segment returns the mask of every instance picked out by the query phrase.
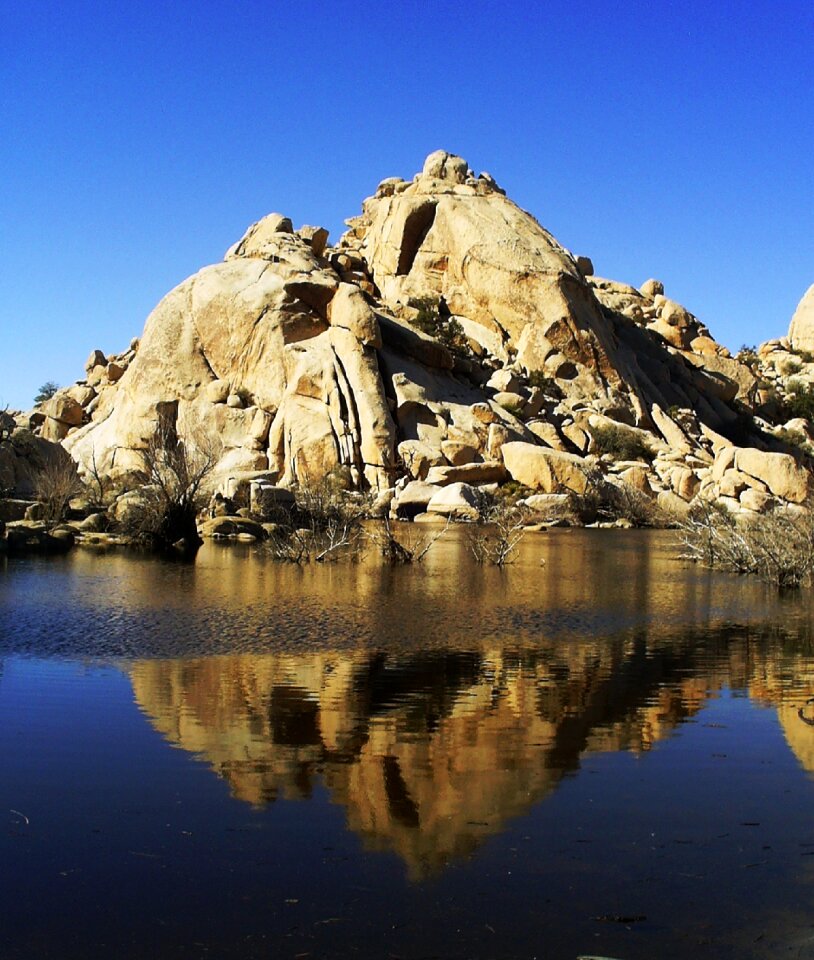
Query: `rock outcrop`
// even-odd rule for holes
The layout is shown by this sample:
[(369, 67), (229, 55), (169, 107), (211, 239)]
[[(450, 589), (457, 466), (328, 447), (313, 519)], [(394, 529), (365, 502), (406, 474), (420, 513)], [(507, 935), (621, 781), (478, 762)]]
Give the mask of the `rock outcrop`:
[(792, 318), (789, 329), (788, 338), (792, 349), (800, 351), (814, 351), (814, 284), (811, 285), (800, 301)]
[[(474, 487), (512, 479), (546, 494), (581, 493), (600, 476), (660, 502), (686, 506), (700, 497), (746, 513), (807, 500), (809, 421), (782, 429), (785, 398), (792, 388), (788, 371), (814, 382), (814, 367), (799, 353), (814, 328), (812, 288), (797, 309), (788, 340), (764, 343), (756, 355), (733, 355), (654, 278), (637, 287), (596, 276), (591, 259), (568, 252), (533, 217), (516, 206), (488, 173), (476, 176), (462, 158), (437, 150), (412, 180), (384, 179), (333, 248), (323, 227), (294, 228), (289, 218), (272, 213), (252, 225), (221, 262), (204, 268), (167, 295), (148, 318), (143, 335), (122, 354), (90, 353), (84, 378), (56, 395), (34, 415), (41, 436), (61, 442), (85, 471), (99, 471), (126, 482), (142, 468), (142, 452), (161, 425), (169, 421), (185, 443), (216, 449), (218, 481), (225, 487), (263, 472), (269, 485), (314, 484), (339, 470), (354, 487), (389, 492), (394, 516), (412, 516), (441, 487), (455, 483)], [(716, 467), (723, 449), (736, 451), (726, 471)], [(419, 505), (416, 481), (434, 488)]]

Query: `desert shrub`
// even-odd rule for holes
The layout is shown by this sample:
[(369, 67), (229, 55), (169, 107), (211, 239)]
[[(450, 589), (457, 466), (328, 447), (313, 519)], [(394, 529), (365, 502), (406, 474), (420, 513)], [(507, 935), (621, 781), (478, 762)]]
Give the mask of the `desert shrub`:
[(477, 563), (493, 565), (501, 567), (513, 561), (518, 547), (525, 534), (526, 511), (506, 497), (502, 497), (478, 491), (479, 525), (468, 528), (467, 537), (467, 544)]
[(807, 350), (798, 349), (791, 351), (797, 355), (803, 363), (810, 363), (814, 362), (814, 352)]
[(586, 490), (581, 494), (570, 492), (570, 512), (576, 521), (583, 524), (624, 520), (636, 527), (661, 527), (668, 524), (669, 519), (659, 507), (654, 499), (621, 480), (613, 482), (604, 477), (598, 469), (588, 472)]
[(774, 432), (773, 436), (783, 444), (810, 456), (812, 452), (811, 446), (807, 439), (800, 433), (796, 431), (780, 428)]
[(185, 438), (178, 437), (175, 422), (162, 416), (141, 455), (143, 466), (138, 477), (142, 485), (137, 509), (132, 510), (126, 525), (128, 533), (138, 541), (159, 550), (182, 545), (185, 550), (197, 548), (201, 542), (197, 532), (196, 516), (205, 503), (204, 485), (214, 468), (219, 455), (219, 447), (204, 435), (191, 434)]
[(755, 576), (782, 589), (797, 588), (810, 581), (814, 564), (814, 519), (809, 515), (795, 516), (783, 511), (776, 511), (746, 519), (738, 519), (723, 508), (712, 505), (704, 505), (693, 509), (680, 527), (684, 558), (701, 563), (705, 566)]
[(802, 368), (802, 362), (796, 358), (791, 358), (783, 361), (779, 366), (780, 373), (784, 376), (791, 376), (800, 372)]
[(357, 559), (363, 554), (366, 544), (363, 522), (370, 508), (370, 498), (348, 489), (352, 482), (346, 468), (338, 467), (317, 483), (302, 484), (294, 489), (294, 504), (280, 504), (272, 513), (271, 518), (278, 525), (269, 542), (269, 548), (274, 559), (297, 563), (324, 562), (336, 560), (342, 557)]
[(7, 406), (0, 409), (0, 443), (10, 439), (17, 426), (15, 419), (8, 411)]
[(783, 416), (787, 419), (800, 417), (810, 421), (814, 421), (814, 383), (808, 383), (798, 380), (789, 382), (787, 394), (783, 403)]
[(755, 367), (760, 363), (755, 344), (742, 344), (736, 354), (735, 359), (751, 368)]
[(526, 377), (529, 387), (538, 387), (546, 392), (554, 388), (559, 389), (554, 379), (546, 374), (543, 370), (535, 369), (529, 371)]
[(59, 385), (53, 381), (48, 381), (39, 387), (38, 391), (34, 399), (35, 404), (41, 404), (51, 399), (59, 389)]
[(481, 502), (488, 504), (491, 503), (498, 505), (502, 504), (508, 507), (516, 506), (518, 501), (534, 493), (532, 489), (514, 480), (509, 480), (500, 486), (493, 493), (485, 494), (482, 490), (478, 489), (479, 503), (479, 510)]
[(10, 441), (17, 455), (26, 460), (34, 467), (43, 467), (45, 464), (38, 448), (37, 439), (30, 429), (22, 428), (18, 428), (11, 434)]
[(649, 444), (640, 436), (628, 429), (614, 424), (607, 424), (589, 428), (593, 439), (593, 451), (599, 454), (607, 454), (618, 460), (652, 460), (653, 451)]
[(39, 469), (35, 477), (35, 496), (43, 507), (43, 519), (49, 523), (57, 523), (64, 519), (71, 499), (83, 492), (83, 485), (77, 471), (76, 464), (66, 455), (51, 459)]
[(401, 536), (397, 536), (391, 523), (389, 516), (385, 515), (381, 523), (376, 525), (368, 534), (369, 539), (388, 563), (394, 566), (422, 562), (435, 544), (442, 538), (451, 524), (449, 518), (443, 527), (428, 533), (417, 533), (414, 524), (404, 525), (401, 531)]
[(521, 396), (508, 393), (498, 399), (493, 400), (496, 403), (509, 413), (518, 418), (523, 419), (523, 413), (526, 403), (525, 399)]
[(94, 447), (91, 452), (90, 461), (85, 464), (84, 471), (84, 480), (87, 491), (93, 498), (99, 506), (104, 506), (110, 503), (113, 498), (113, 485), (111, 479), (99, 464)]
[(450, 316), (443, 316), (439, 301), (432, 298), (422, 298), (411, 301), (411, 305), (417, 309), (417, 315), (412, 321), (413, 325), (426, 335), (438, 340), (453, 352), (462, 353), (467, 352), (467, 346), (466, 337), (462, 326), (459, 321)]
[(534, 388), (536, 387), (541, 389), (546, 397), (556, 400), (562, 399), (565, 395), (563, 390), (554, 378), (547, 375), (542, 370), (536, 369), (528, 372), (527, 376), (527, 380), (529, 387)]

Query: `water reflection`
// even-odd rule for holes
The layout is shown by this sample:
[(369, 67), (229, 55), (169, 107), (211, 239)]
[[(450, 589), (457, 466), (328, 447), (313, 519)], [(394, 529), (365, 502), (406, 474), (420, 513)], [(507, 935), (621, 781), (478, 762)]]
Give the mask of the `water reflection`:
[[(457, 530), (417, 568), (389, 569), (378, 561), (301, 569), (268, 563), (260, 551), (208, 544), (192, 566), (80, 551), (55, 559), (10, 559), (0, 566), (0, 810), (22, 811), (0, 835), (4, 957), (227, 957), (310, 956), (495, 957), (593, 955), (644, 958), (808, 956), (814, 843), (805, 770), (814, 771), (814, 661), (811, 594), (787, 601), (756, 582), (682, 566), (668, 534), (559, 531), (525, 539), (517, 563), (503, 572), (473, 565)], [(595, 918), (633, 914), (650, 918), (641, 924), (598, 923)]]
[(799, 711), (814, 690), (809, 653), (786, 654), (782, 638), (770, 632), (721, 627), (671, 634), (654, 630), (513, 649), (502, 647), (413, 654), (323, 652), (137, 661), (128, 667), (136, 700), (155, 727), (172, 743), (199, 756), (227, 781), (234, 796), (257, 807), (281, 797), (307, 798), (320, 777), (335, 803), (343, 805), (349, 826), (370, 848), (392, 850), (403, 859), (411, 876), (419, 879), (472, 852), (482, 841), (547, 797), (591, 753), (621, 751), (646, 752), (690, 718), (724, 687), (743, 689), (758, 703), (776, 708), (789, 745), (805, 769), (814, 771), (814, 729)]

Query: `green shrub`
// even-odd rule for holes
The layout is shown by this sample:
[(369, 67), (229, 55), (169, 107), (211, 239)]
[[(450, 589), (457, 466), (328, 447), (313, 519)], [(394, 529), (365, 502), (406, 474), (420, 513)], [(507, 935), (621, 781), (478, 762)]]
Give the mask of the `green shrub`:
[(440, 301), (430, 298), (414, 299), (411, 304), (418, 310), (417, 316), (412, 320), (413, 325), (426, 335), (438, 340), (453, 352), (466, 353), (466, 338), (462, 325), (454, 318), (450, 316), (443, 316), (440, 309)]
[(736, 360), (744, 364), (754, 371), (759, 365), (760, 361), (754, 345), (743, 344), (734, 356)]
[(519, 395), (514, 395), (508, 394), (499, 400), (495, 400), (502, 408), (506, 410), (514, 416), (522, 418), (522, 413), (525, 406), (525, 401), (523, 397)]
[(791, 381), (788, 386), (788, 391), (783, 406), (784, 419), (801, 418), (814, 422), (814, 384), (800, 381)]
[(790, 358), (792, 359), (785, 360), (780, 364), (779, 369), (780, 373), (784, 376), (790, 376), (799, 373), (802, 367), (802, 362), (796, 358)]
[(612, 424), (589, 428), (593, 439), (593, 452), (610, 455), (617, 460), (652, 460), (653, 451), (649, 444), (642, 437), (623, 427)]
[(810, 455), (812, 451), (809, 443), (803, 435), (795, 431), (787, 430), (782, 428), (774, 432), (774, 436), (782, 443), (788, 446), (792, 447)]
[(552, 385), (555, 385), (555, 381), (544, 373), (544, 371), (537, 369), (529, 371), (527, 375), (527, 382), (530, 387), (538, 387), (544, 390), (550, 389)]

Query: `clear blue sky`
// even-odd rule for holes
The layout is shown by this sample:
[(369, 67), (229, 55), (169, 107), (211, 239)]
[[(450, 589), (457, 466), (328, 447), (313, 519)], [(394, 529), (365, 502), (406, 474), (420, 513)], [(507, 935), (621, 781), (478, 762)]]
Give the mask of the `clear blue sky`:
[(487, 170), (568, 248), (592, 256), (598, 274), (637, 284), (655, 275), (729, 347), (784, 334), (797, 301), (814, 279), (814, 5), (811, 0), (764, 2), (468, 2), (255, 2), (209, 0), (0, 1), (0, 402), (28, 408), (38, 385), (51, 378), (64, 385), (80, 377), (90, 349), (123, 350), (161, 296), (199, 267), (218, 260), (250, 222), (271, 211), (330, 228), (333, 239), (385, 175), (413, 176), (428, 153), (441, 147), (465, 156), (476, 171)]

